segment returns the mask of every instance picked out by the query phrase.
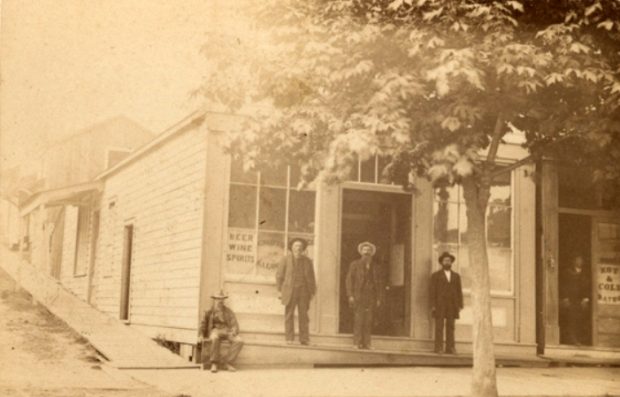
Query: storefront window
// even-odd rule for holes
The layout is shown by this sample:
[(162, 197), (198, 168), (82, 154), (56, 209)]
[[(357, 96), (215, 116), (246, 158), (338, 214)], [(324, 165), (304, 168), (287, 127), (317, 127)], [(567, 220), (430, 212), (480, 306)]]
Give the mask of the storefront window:
[[(512, 189), (510, 172), (494, 180), (486, 216), (487, 234), (487, 249), (490, 269), (491, 289), (500, 293), (512, 292), (513, 278), (512, 225)], [(469, 268), (469, 252), (467, 234), (467, 215), (461, 187), (457, 186), (436, 188), (433, 206), (434, 248), (435, 263), (437, 267), (437, 257), (444, 251), (448, 251), (456, 256), (455, 270), (461, 273), (465, 290), (471, 287), (471, 282)]]
[(354, 182), (362, 182), (369, 183), (393, 185), (384, 174), (384, 170), (391, 160), (390, 156), (383, 156), (375, 155), (377, 156), (372, 156), (368, 159), (363, 161), (356, 161), (351, 170), (351, 174), (348, 180)]
[(315, 191), (310, 189), (298, 190), (300, 170), (288, 166), (263, 170), (259, 172), (244, 172), (239, 161), (233, 161), (231, 172), (226, 259), (226, 273), (252, 281), (263, 281), (274, 282), (278, 263), (291, 239), (298, 237), (305, 239), (308, 243), (307, 255), (312, 256), (315, 204)]

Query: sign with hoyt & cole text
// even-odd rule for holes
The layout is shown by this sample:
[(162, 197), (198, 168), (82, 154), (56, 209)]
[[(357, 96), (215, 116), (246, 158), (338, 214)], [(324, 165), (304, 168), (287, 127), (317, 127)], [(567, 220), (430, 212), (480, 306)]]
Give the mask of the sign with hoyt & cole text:
[(616, 264), (607, 264), (601, 263), (598, 267), (597, 289), (598, 301), (599, 304), (614, 305), (620, 305), (620, 265)]

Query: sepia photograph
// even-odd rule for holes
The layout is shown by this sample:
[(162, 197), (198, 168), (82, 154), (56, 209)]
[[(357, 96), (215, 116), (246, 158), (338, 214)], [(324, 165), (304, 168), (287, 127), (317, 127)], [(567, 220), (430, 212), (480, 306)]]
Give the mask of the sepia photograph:
[(620, 395), (620, 0), (0, 0), (0, 397), (599, 397)]

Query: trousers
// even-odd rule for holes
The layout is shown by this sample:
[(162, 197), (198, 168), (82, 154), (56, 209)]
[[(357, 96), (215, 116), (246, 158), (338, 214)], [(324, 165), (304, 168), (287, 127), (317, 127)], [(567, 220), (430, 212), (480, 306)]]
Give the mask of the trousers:
[(300, 342), (309, 342), (309, 318), (308, 313), (310, 297), (308, 292), (303, 288), (294, 288), (289, 302), (285, 307), (285, 337), (287, 341), (291, 341), (295, 340), (294, 325), (295, 308), (297, 307), (299, 327), (299, 338)]
[(356, 304), (354, 308), (354, 344), (358, 346), (370, 347), (373, 322), (373, 306), (371, 302), (370, 304)]
[(445, 350), (448, 351), (454, 350), (455, 346), (455, 339), (454, 335), (455, 327), (455, 318), (435, 318), (435, 351), (441, 351), (443, 346), (444, 334), (444, 321), (445, 323)]
[[(243, 341), (239, 335), (230, 335), (227, 329), (222, 329), (214, 328), (210, 333), (209, 338), (211, 345), (209, 354), (211, 363), (227, 364), (234, 361), (238, 355), (243, 345)], [(230, 348), (228, 354), (222, 359), (220, 350), (221, 348), (221, 341), (228, 340), (230, 343)]]

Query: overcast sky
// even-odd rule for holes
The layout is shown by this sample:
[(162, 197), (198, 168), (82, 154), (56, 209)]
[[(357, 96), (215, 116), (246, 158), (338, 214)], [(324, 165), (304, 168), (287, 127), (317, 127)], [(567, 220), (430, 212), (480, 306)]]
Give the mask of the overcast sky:
[(31, 158), (47, 144), (110, 117), (123, 114), (157, 134), (183, 117), (197, 106), (189, 100), (189, 91), (198, 86), (205, 69), (205, 61), (199, 50), (208, 30), (230, 29), (235, 19), (224, 0), (0, 0), (2, 5), (1, 24), (1, 61), (2, 83), (0, 94), (0, 126), (3, 168), (17, 162), (28, 164)]

